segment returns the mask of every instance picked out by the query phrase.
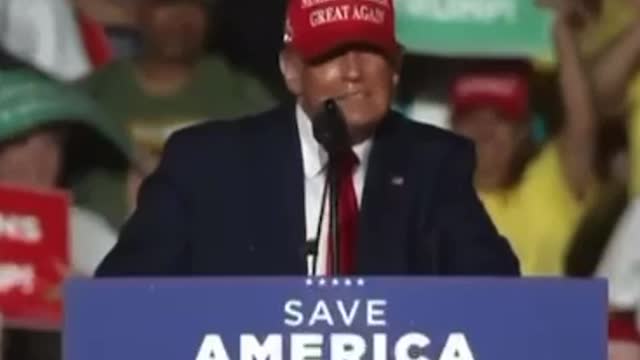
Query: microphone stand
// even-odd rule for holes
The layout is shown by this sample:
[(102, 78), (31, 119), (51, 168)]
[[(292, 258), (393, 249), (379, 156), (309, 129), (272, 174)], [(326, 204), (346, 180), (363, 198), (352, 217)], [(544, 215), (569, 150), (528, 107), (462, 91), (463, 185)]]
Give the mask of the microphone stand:
[(311, 256), (311, 275), (315, 276), (317, 272), (318, 249), (322, 233), (325, 215), (325, 206), (327, 202), (327, 198), (329, 198), (329, 221), (330, 227), (329, 229), (330, 245), (332, 256), (332, 261), (329, 265), (331, 270), (331, 275), (339, 275), (341, 270), (339, 261), (340, 255), (339, 210), (339, 195), (338, 197), (339, 182), (338, 169), (340, 157), (335, 154), (330, 154), (324, 186), (320, 205), (320, 209), (315, 238), (308, 242), (305, 253), (307, 257)]
[(315, 237), (306, 243), (307, 244), (305, 252), (307, 259), (311, 256), (311, 262), (310, 266), (311, 272), (311, 276), (316, 276), (317, 272), (318, 253), (319, 243), (321, 238), (325, 214), (325, 205), (327, 201), (329, 184), (329, 179), (328, 175), (324, 182), (322, 195), (320, 203), (320, 211), (318, 219)]
[[(315, 117), (313, 121), (313, 131), (314, 137), (318, 143), (322, 145), (329, 155), (325, 186), (323, 193), (322, 208), (319, 222), (319, 226), (322, 225), (323, 212), (326, 202), (327, 185), (328, 185), (329, 201), (329, 214), (330, 222), (329, 235), (331, 240), (329, 244), (332, 256), (331, 263), (331, 275), (335, 276), (341, 274), (340, 259), (339, 209), (339, 168), (343, 160), (344, 156), (350, 149), (351, 140), (348, 131), (346, 121), (339, 107), (334, 99), (327, 99), (324, 103), (322, 108)], [(319, 242), (321, 236), (317, 236), (316, 242)], [(320, 227), (317, 232), (321, 234)]]
[(331, 275), (336, 276), (340, 274), (342, 269), (340, 267), (340, 247), (339, 216), (339, 197), (338, 193), (339, 189), (339, 173), (340, 157), (334, 153), (329, 155), (329, 159), (327, 175), (327, 181), (329, 184), (329, 198), (330, 204), (329, 208), (330, 226), (329, 233), (330, 233), (332, 256), (331, 271)]

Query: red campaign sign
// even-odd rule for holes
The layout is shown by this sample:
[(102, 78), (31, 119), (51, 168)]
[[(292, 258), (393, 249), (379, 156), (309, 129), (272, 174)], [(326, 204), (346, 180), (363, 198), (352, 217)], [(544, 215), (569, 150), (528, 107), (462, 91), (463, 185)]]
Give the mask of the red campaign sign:
[(60, 191), (45, 191), (23, 188), (0, 186), (0, 308), (9, 326), (45, 327), (58, 326), (62, 318), (62, 305), (60, 297), (54, 295), (65, 278), (62, 269), (68, 268), (69, 260), (68, 240), (69, 236), (69, 195)]

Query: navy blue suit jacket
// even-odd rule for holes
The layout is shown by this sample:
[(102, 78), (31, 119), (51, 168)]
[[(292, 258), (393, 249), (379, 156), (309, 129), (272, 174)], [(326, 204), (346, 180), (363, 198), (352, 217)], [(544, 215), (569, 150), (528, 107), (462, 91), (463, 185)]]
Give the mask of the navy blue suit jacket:
[[(288, 105), (269, 112), (229, 122), (210, 122), (177, 132), (168, 142), (159, 168), (143, 184), (139, 198), (138, 208), (123, 228), (118, 243), (97, 270), (97, 276), (216, 275), (306, 275), (304, 244), (309, 234), (305, 233), (304, 174), (294, 106)], [(364, 186), (360, 215), (356, 265), (358, 274), (377, 275), (413, 274), (482, 275), (519, 275), (519, 265), (507, 241), (498, 235), (472, 187), (474, 152), (470, 142), (443, 130), (411, 121), (391, 111), (375, 135)], [(403, 177), (405, 182), (391, 181)]]

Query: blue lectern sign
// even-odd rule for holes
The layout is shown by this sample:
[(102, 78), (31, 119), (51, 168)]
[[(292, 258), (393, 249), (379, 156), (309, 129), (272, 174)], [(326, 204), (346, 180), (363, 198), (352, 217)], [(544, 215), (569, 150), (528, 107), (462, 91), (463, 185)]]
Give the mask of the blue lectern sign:
[(360, 359), (383, 360), (549, 360), (558, 359), (602, 360), (606, 358), (607, 291), (604, 281), (578, 281), (554, 279), (507, 280), (472, 278), (448, 279), (400, 278), (333, 279), (275, 278), (235, 278), (193, 279), (76, 280), (67, 284), (66, 294), (65, 355), (66, 360), (133, 359), (255, 360), (303, 360), (312, 359), (343, 360)]

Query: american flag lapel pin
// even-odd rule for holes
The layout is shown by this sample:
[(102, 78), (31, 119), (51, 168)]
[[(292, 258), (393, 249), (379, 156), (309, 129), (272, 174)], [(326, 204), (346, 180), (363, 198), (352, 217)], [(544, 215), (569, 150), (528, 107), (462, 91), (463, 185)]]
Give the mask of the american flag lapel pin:
[(403, 186), (405, 181), (404, 177), (400, 176), (393, 176), (391, 180), (391, 184), (395, 186)]

